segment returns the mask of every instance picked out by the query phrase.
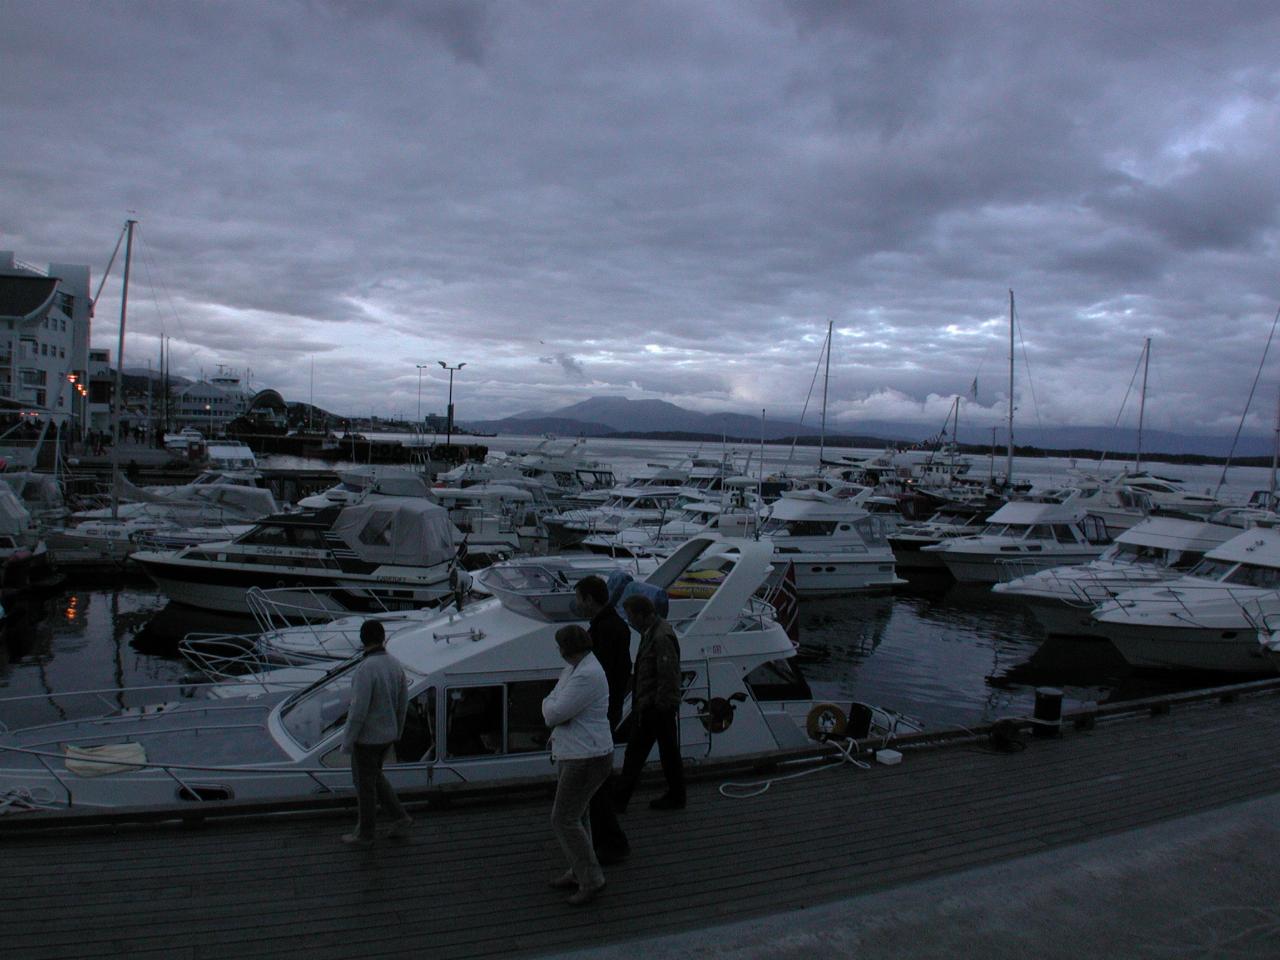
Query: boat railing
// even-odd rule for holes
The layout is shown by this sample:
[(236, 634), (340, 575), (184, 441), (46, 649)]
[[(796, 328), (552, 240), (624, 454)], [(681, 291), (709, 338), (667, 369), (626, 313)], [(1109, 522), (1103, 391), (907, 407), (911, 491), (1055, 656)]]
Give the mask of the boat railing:
[[(1135, 608), (1145, 609), (1152, 607), (1178, 607), (1178, 617), (1184, 617), (1189, 623), (1197, 624), (1199, 613), (1194, 607), (1199, 601), (1210, 600), (1232, 602), (1243, 611), (1247, 608), (1258, 611), (1255, 616), (1260, 617), (1273, 615), (1280, 616), (1280, 588), (1265, 589), (1214, 582), (1179, 586), (1176, 581), (1172, 581), (1157, 593), (1137, 599), (1126, 599), (1122, 596), (1116, 597), (1113, 605), (1108, 606), (1108, 613), (1130, 614)], [(1159, 588), (1152, 586), (1153, 591)]]
[(263, 676), (282, 666), (298, 665), (299, 660), (311, 664), (324, 661), (318, 657), (277, 658), (272, 656), (270, 648), (249, 635), (206, 633), (188, 633), (178, 644), (178, 652), (195, 668), (212, 683), (233, 680), (244, 682), (247, 677), (259, 678), (264, 692), (281, 685), (281, 681)]
[[(210, 790), (211, 784), (195, 782), (191, 777), (209, 774), (224, 775), (279, 775), (295, 777), (301, 782), (310, 782), (323, 791), (336, 796), (340, 791), (323, 778), (344, 773), (341, 769), (323, 766), (312, 767), (267, 765), (237, 766), (162, 762), (139, 759), (98, 759), (91, 757), (70, 757), (88, 766), (99, 765), (103, 771), (96, 776), (109, 776), (129, 772), (157, 771), (172, 780), (178, 788), (178, 798), (195, 804), (226, 799), (218, 790)], [(72, 781), (68, 779), (66, 769), (60, 772), (55, 764), (59, 762), (65, 766), (68, 754), (30, 748), (0, 744), (0, 755), (13, 754), (34, 758), (65, 794), (65, 807), (74, 808), (76, 804)], [(31, 790), (31, 795), (38, 805), (46, 808), (58, 806), (52, 796), (47, 801)]]
[[(246, 591), (245, 603), (263, 634), (291, 627), (315, 626), (341, 616), (347, 616), (352, 613), (332, 598), (339, 594), (350, 594), (350, 587), (316, 587), (300, 586), (263, 589), (255, 586)], [(393, 613), (376, 590), (362, 591), (361, 599), (369, 602), (375, 608), (366, 612), (371, 616)]]

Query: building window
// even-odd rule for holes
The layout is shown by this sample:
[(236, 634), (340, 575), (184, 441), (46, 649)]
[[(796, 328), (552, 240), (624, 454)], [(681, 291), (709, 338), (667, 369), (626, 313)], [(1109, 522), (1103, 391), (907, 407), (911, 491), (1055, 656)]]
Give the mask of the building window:
[(47, 348), (47, 344), (41, 342), (40, 347), (40, 351), (42, 356), (47, 356), (48, 351)]
[(65, 348), (59, 346), (59, 358), (65, 359)]

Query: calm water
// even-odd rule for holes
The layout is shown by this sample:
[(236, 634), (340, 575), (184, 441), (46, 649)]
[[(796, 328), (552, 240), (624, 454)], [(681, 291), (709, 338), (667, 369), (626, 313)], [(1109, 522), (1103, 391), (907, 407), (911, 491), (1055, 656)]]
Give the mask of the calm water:
[[(1035, 686), (1062, 686), (1068, 705), (1090, 700), (1126, 699), (1206, 684), (1205, 678), (1190, 676), (1154, 678), (1134, 675), (1106, 642), (1046, 641), (1035, 619), (1015, 601), (994, 597), (986, 588), (959, 587), (934, 577), (883, 596), (801, 601), (801, 635), (804, 670), (818, 692), (880, 704), (918, 717), (933, 727), (975, 724), (1031, 710)], [(253, 622), (172, 606), (144, 580), (84, 581), (15, 613), (0, 652), (0, 696), (40, 695), (22, 706), (0, 705), (0, 721), (13, 726), (73, 710), (66, 691), (181, 683), (193, 673), (175, 652), (176, 641), (188, 632), (248, 632)], [(646, 463), (696, 452), (711, 453), (714, 445), (591, 440), (589, 450), (625, 475)], [(1233, 467), (1223, 494), (1243, 501), (1251, 490), (1267, 486), (1268, 471)], [(1221, 467), (1157, 467), (1155, 471), (1179, 478), (1198, 489), (1215, 487)], [(1066, 461), (1015, 461), (1015, 473), (1047, 479), (1065, 474), (1072, 464)], [(488, 439), (493, 450), (526, 449), (535, 442), (529, 438)], [(772, 468), (786, 463), (787, 448), (767, 447), (766, 462)], [(815, 463), (817, 450), (796, 450), (795, 463)]]

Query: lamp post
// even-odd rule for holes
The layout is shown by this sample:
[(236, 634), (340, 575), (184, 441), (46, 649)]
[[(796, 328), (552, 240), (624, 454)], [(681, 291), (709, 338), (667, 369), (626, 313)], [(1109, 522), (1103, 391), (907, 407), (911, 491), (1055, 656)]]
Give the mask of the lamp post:
[(205, 403), (205, 409), (208, 415), (209, 423), (209, 439), (212, 439), (213, 435), (213, 420), (212, 407), (210, 403)]
[(438, 364), (449, 372), (449, 382), (447, 416), (447, 430), (446, 443), (451, 445), (451, 436), (453, 421), (453, 415), (454, 411), (452, 397), (452, 390), (453, 376), (454, 372), (459, 370), (467, 364), (464, 362), (451, 367), (443, 361), (437, 361)]
[(422, 372), (424, 368), (429, 368), (430, 364), (417, 364), (418, 376), (417, 420), (418, 429), (421, 430), (422, 426), (421, 403), (422, 381)]

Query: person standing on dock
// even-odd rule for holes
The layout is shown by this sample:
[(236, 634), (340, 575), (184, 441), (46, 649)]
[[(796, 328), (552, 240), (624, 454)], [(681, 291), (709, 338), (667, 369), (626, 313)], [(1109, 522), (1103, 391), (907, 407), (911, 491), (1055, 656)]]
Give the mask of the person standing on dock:
[(543, 719), (551, 730), (551, 748), (559, 773), (551, 820), (552, 828), (570, 864), (568, 871), (549, 883), (554, 889), (577, 889), (567, 900), (573, 906), (591, 902), (605, 886), (605, 878), (593, 849), (588, 811), (591, 799), (612, 770), (613, 742), (608, 722), (609, 689), (604, 670), (591, 651), (591, 639), (586, 630), (576, 624), (561, 628), (554, 636), (561, 656), (568, 664), (542, 705)]
[(652, 601), (644, 595), (632, 595), (625, 600), (623, 606), (630, 624), (641, 635), (632, 678), (632, 711), (634, 722), (625, 755), (623, 770), (616, 785), (614, 804), (616, 812), (624, 813), (649, 754), (656, 741), (667, 788), (664, 794), (650, 803), (651, 809), (676, 810), (685, 808), (686, 794), (679, 738), (679, 711), (681, 699), (680, 648), (674, 629), (658, 615)]
[(361, 626), (360, 633), (364, 654), (352, 677), (352, 693), (343, 736), (343, 750), (350, 754), (353, 781), (357, 796), (358, 812), (356, 830), (341, 837), (344, 843), (368, 848), (374, 841), (378, 804), (395, 818), (389, 836), (407, 837), (412, 822), (383, 771), (384, 760), (392, 745), (402, 736), (407, 710), (407, 682), (402, 666), (385, 650), (385, 629), (379, 620), (366, 620)]
[[(576, 604), (581, 614), (590, 620), (588, 628), (593, 655), (600, 663), (608, 683), (608, 721), (611, 732), (618, 728), (632, 668), (630, 652), (631, 631), (609, 601), (608, 586), (599, 576), (583, 577), (575, 586)], [(630, 854), (629, 843), (613, 809), (614, 775), (611, 769), (608, 777), (592, 798), (590, 806), (590, 826), (596, 855), (602, 865), (620, 862)]]

